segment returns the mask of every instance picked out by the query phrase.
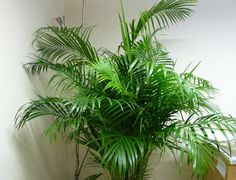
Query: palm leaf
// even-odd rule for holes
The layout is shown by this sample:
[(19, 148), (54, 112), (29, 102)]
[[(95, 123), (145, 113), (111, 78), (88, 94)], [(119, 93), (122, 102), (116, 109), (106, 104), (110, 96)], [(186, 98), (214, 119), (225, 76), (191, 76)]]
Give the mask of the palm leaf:
[(48, 27), (46, 28), (42, 28), (37, 31), (35, 36), (34, 43), (34, 44), (37, 49), (38, 53), (40, 53), (42, 57), (47, 58), (48, 61), (59, 61), (64, 62), (72, 60), (79, 60), (83, 59), (91, 61), (95, 61), (99, 58), (98, 57), (97, 53), (94, 47), (93, 48), (88, 39), (91, 32), (91, 28), (88, 28), (84, 30), (82, 35), (78, 34), (81, 32), (81, 27), (77, 28), (57, 27)]
[[(181, 148), (181, 155), (180, 157), (181, 165), (183, 164), (184, 156), (187, 152), (189, 161), (192, 163), (193, 172), (198, 175), (202, 176), (206, 174), (208, 167), (213, 167), (212, 158), (217, 160), (219, 152), (223, 148), (220, 144), (220, 140), (216, 138), (211, 138), (214, 137), (212, 133), (217, 131), (223, 134), (226, 139), (230, 142), (230, 139), (228, 139), (228, 134), (235, 134), (236, 131), (235, 120), (230, 117), (219, 115), (214, 114), (212, 115), (205, 116), (178, 124), (177, 125), (175, 130), (171, 136), (173, 137), (171, 143), (175, 146)], [(225, 124), (232, 127), (230, 128), (222, 128)], [(230, 143), (228, 143), (228, 148), (231, 149)]]
[(189, 17), (193, 12), (192, 8), (190, 7), (195, 6), (196, 2), (196, 0), (174, 0), (176, 1), (170, 0), (161, 0), (156, 4), (149, 10), (143, 12), (140, 17), (138, 21), (134, 31), (132, 32), (133, 36), (133, 39), (136, 39), (142, 29), (147, 25), (149, 21), (153, 22), (156, 21), (159, 28), (166, 28), (170, 26), (171, 24), (175, 24), (180, 21), (182, 21)]

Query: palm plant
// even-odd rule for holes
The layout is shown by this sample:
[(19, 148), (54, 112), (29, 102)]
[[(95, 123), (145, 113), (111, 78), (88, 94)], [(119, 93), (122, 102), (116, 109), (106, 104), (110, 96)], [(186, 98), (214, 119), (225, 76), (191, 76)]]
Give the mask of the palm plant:
[[(183, 164), (185, 154), (188, 158), (188, 162), (192, 165), (193, 173), (200, 177), (205, 174), (208, 167), (213, 165), (212, 161), (221, 148), (215, 132), (222, 133), (227, 139), (236, 132), (235, 119), (220, 112), (219, 108), (211, 102), (217, 90), (206, 80), (198, 77), (193, 74), (195, 67), (191, 70), (186, 69), (183, 73), (177, 73), (174, 68), (174, 62), (156, 38), (157, 33), (173, 24), (186, 19), (193, 13), (192, 7), (196, 4), (196, 0), (161, 0), (149, 10), (142, 12), (138, 20), (132, 20), (130, 24), (126, 21), (123, 8), (119, 17), (122, 37), (122, 41), (118, 47), (118, 51), (114, 53), (106, 49), (95, 49), (89, 40), (93, 27), (49, 27), (41, 28), (35, 33), (34, 44), (36, 51), (33, 61), (24, 65), (34, 76), (52, 69), (53, 74), (49, 81), (55, 91), (55, 97), (41, 97), (28, 103), (20, 108), (16, 116), (16, 127), (21, 128), (29, 121), (41, 116), (53, 116), (53, 121), (44, 132), (56, 138), (57, 133), (62, 133), (70, 140), (88, 147), (94, 161), (109, 172), (112, 179), (117, 180), (140, 180), (148, 177), (148, 161), (153, 151), (158, 149), (163, 153), (167, 148), (175, 155), (178, 151), (180, 155), (179, 165)], [(95, 174), (94, 178), (100, 176)]]

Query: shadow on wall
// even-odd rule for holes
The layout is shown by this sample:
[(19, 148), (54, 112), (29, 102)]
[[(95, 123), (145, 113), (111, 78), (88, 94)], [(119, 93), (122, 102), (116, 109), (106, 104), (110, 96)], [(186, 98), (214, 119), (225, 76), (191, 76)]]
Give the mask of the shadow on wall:
[[(36, 119), (29, 123), (23, 128), (18, 131), (15, 131), (12, 136), (12, 140), (15, 147), (16, 155), (21, 166), (21, 170), (25, 177), (25, 180), (63, 180), (68, 179), (68, 169), (70, 168), (70, 164), (68, 160), (68, 145), (64, 142), (62, 137), (58, 136), (57, 141), (52, 143), (46, 138), (42, 137), (43, 130), (52, 120), (48, 118), (39, 118), (41, 119)], [(31, 78), (29, 80), (33, 88), (41, 95), (49, 94), (50, 92), (47, 90), (45, 82), (47, 82), (44, 77), (34, 78), (28, 75), (26, 76)], [(37, 97), (30, 97), (34, 99)], [(37, 91), (40, 90), (40, 92)]]
[(41, 136), (42, 130), (45, 126), (44, 127), (45, 121), (44, 123), (40, 122), (35, 122), (25, 126), (21, 131), (14, 133), (13, 140), (16, 147), (17, 157), (18, 155), (20, 163), (22, 166), (22, 171), (25, 176), (25, 180), (51, 180), (55, 179), (59, 180), (63, 180), (67, 179), (66, 174), (67, 176), (67, 159), (66, 155), (67, 147), (62, 143), (64, 142), (59, 142), (59, 137), (57, 142), (52, 144), (47, 140), (43, 140)]
[[(179, 171), (179, 168), (178, 163), (175, 163), (173, 155), (172, 156), (171, 152), (166, 151), (160, 160), (160, 152), (156, 151), (155, 151), (150, 158), (149, 164), (150, 170), (150, 172), (148, 173), (152, 174), (150, 180), (196, 180), (196, 177), (192, 177), (192, 172), (191, 168), (187, 166), (187, 163), (183, 165), (183, 167), (181, 171)], [(178, 161), (178, 154), (176, 157), (176, 161)]]

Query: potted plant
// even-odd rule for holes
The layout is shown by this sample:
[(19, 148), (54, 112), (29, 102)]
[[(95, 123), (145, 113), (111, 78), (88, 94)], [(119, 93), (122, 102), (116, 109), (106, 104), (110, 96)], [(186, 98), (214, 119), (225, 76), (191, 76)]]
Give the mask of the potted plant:
[[(111, 179), (124, 180), (134, 180), (147, 178), (148, 161), (152, 152), (158, 149), (163, 152), (168, 149), (175, 155), (176, 151), (180, 153), (180, 166), (183, 164), (185, 154), (193, 168), (193, 173), (201, 177), (206, 173), (208, 167), (213, 166), (212, 159), (217, 158), (214, 154), (220, 152), (221, 147), (217, 138), (210, 138), (215, 137), (216, 131), (222, 133), (228, 140), (228, 135), (236, 132), (234, 118), (222, 114), (218, 107), (211, 102), (214, 97), (216, 90), (208, 81), (194, 75), (195, 67), (178, 74), (175, 70), (175, 64), (166, 51), (156, 38), (157, 33), (180, 21), (184, 20), (192, 14), (192, 7), (196, 4), (196, 0), (161, 0), (149, 10), (142, 12), (138, 20), (133, 20), (129, 23), (126, 21), (123, 8), (119, 17), (122, 39), (115, 53), (105, 49), (95, 49), (89, 40), (93, 27), (49, 27), (41, 28), (35, 33), (34, 44), (36, 51), (33, 61), (24, 65), (34, 76), (52, 69), (53, 74), (49, 81), (55, 91), (55, 97), (41, 97), (28, 103), (20, 108), (16, 116), (16, 127), (21, 128), (29, 121), (42, 116), (53, 116), (53, 122), (48, 127), (45, 132), (55, 137), (57, 133), (62, 133), (70, 140), (88, 147), (94, 161), (109, 172)], [(93, 175), (94, 179), (100, 175)]]

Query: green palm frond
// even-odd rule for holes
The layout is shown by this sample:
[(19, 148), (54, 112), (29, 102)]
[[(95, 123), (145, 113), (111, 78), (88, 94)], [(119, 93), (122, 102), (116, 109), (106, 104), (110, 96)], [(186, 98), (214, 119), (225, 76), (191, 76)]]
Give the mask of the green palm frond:
[(68, 112), (68, 108), (64, 99), (56, 97), (48, 97), (46, 98), (41, 98), (38, 100), (34, 100), (27, 104), (21, 107), (16, 115), (15, 119), (16, 119), (17, 128), (19, 128), (25, 125), (25, 123), (37, 117), (51, 115), (58, 118), (69, 119), (69, 118), (78, 117), (78, 114), (69, 114)]
[(195, 118), (191, 117), (184, 121), (180, 121), (176, 124), (175, 129), (171, 135), (171, 139), (168, 143), (172, 144), (172, 147), (176, 147), (176, 149), (180, 150), (180, 165), (183, 165), (184, 157), (187, 151), (188, 156), (188, 160), (192, 163), (193, 172), (198, 175), (201, 176), (205, 175), (209, 167), (213, 167), (212, 159), (217, 160), (219, 152), (224, 148), (221, 146), (220, 141), (221, 140), (216, 137), (216, 133), (221, 134), (228, 140), (228, 147), (231, 152), (230, 139), (234, 138), (236, 132), (235, 119), (219, 114), (213, 114), (211, 115), (203, 116), (199, 118)]
[(105, 152), (103, 155), (102, 160), (102, 164), (112, 172), (114, 172), (113, 177), (120, 176), (121, 179), (124, 179), (129, 172), (127, 170), (131, 171), (131, 173), (138, 173), (137, 170), (139, 164), (138, 163), (139, 158), (144, 154), (145, 148), (145, 143), (139, 139), (127, 136), (121, 136), (111, 135), (113, 136), (106, 137), (104, 146), (105, 148)]
[(25, 64), (25, 66), (26, 70), (30, 72), (34, 75), (35, 75), (39, 74), (43, 72), (47, 72), (47, 71), (52, 69), (53, 73), (49, 80), (49, 84), (52, 84), (56, 92), (59, 88), (61, 92), (71, 90), (69, 89), (78, 88), (84, 89), (86, 88), (90, 88), (93, 86), (92, 81), (95, 75), (93, 70), (90, 68), (88, 63), (83, 61), (72, 60), (64, 63), (63, 64), (59, 63), (55, 63), (51, 62), (44, 58), (39, 56), (37, 57), (35, 56), (33, 61), (29, 63)]
[(169, 56), (169, 52), (166, 50), (164, 48), (160, 43), (155, 40), (148, 38), (147, 39), (138, 41), (138, 42), (133, 45), (132, 54), (132, 56), (138, 58), (139, 61), (145, 62), (149, 61), (153, 62), (153, 60), (155, 64), (159, 64), (164, 65), (167, 67), (165, 68), (173, 69), (175, 64), (171, 58)]
[(82, 120), (78, 118), (74, 119), (63, 119), (59, 118), (57, 119), (56, 119), (44, 130), (43, 135), (45, 137), (49, 137), (52, 142), (57, 140), (56, 139), (58, 134), (66, 134), (67, 136), (67, 140), (71, 141), (77, 139), (78, 139), (79, 135), (83, 132), (84, 128), (84, 124), (82, 124)]
[[(132, 34), (133, 34), (133, 39), (136, 39), (142, 29), (146, 27), (146, 25), (150, 22), (150, 20), (154, 27), (154, 22), (156, 22), (159, 28), (166, 28), (170, 26), (171, 24), (175, 24), (186, 19), (194, 12), (192, 8), (191, 7), (195, 6), (196, 2), (196, 0), (161, 0), (156, 4), (149, 10), (143, 12), (140, 17), (136, 25)], [(155, 26), (154, 29), (158, 29)]]
[(200, 91), (204, 91), (210, 94), (213, 93), (214, 95), (217, 91), (218, 90), (214, 87), (213, 86), (210, 82), (204, 79), (193, 75), (193, 73), (184, 73), (182, 74), (181, 75), (181, 76), (183, 79), (188, 81), (192, 83), (195, 87), (197, 89)]
[(128, 93), (126, 89), (122, 83), (120, 79), (119, 75), (117, 72), (116, 67), (109, 62), (110, 61), (105, 60), (101, 60), (93, 64), (93, 68), (94, 68), (97, 74), (98, 79), (98, 83), (106, 82), (105, 83), (106, 85), (104, 89), (106, 90), (107, 89), (112, 88), (110, 89), (115, 90), (119, 93)]
[[(49, 61), (56, 62), (60, 61), (61, 62), (66, 62), (72, 60), (81, 60), (96, 61), (98, 58), (97, 52), (96, 50), (91, 44), (88, 40), (89, 37), (91, 32), (91, 28), (87, 28), (85, 29), (80, 27), (79, 28), (57, 27), (48, 27), (46, 28), (42, 28), (37, 31), (35, 35), (34, 44), (34, 45), (37, 49), (38, 53), (44, 58), (45, 58)], [(82, 35), (79, 34), (82, 33)]]

